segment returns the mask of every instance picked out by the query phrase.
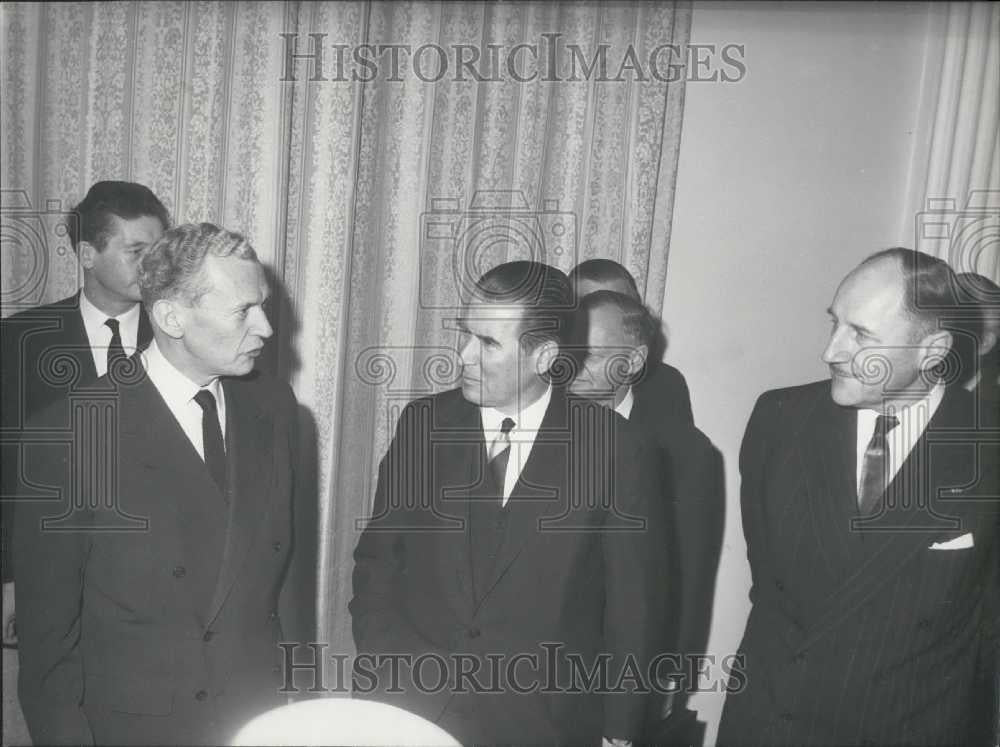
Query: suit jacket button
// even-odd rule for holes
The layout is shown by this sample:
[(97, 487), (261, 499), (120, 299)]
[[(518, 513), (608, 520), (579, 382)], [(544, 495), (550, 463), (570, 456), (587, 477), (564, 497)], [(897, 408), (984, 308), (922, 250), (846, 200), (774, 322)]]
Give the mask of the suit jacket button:
[(268, 619), (273, 621), (274, 620), (278, 619), (278, 612), (273, 610), (268, 613)]
[(275, 552), (279, 552), (280, 551), (282, 547), (282, 543), (280, 541), (276, 541), (272, 543), (272, 547)]
[(204, 690), (198, 690), (194, 695), (195, 699), (199, 701), (204, 701), (208, 698), (208, 693)]
[(471, 639), (478, 638), (481, 634), (481, 630), (477, 627), (471, 627), (467, 632), (467, 637)]
[(174, 568), (172, 573), (175, 578), (183, 578), (186, 574), (186, 568), (182, 566), (178, 566)]
[(203, 636), (203, 641), (208, 642), (212, 640), (214, 636), (214, 632), (212, 631), (206, 631)]
[(778, 591), (784, 591), (785, 587), (783, 583), (779, 580), (775, 579), (775, 587), (776, 587)]

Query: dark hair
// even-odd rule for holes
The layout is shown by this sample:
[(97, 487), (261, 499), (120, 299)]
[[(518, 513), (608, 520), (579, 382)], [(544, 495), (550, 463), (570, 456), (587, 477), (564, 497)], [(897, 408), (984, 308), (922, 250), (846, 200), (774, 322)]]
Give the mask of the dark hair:
[(530, 351), (546, 341), (552, 341), (561, 346), (566, 345), (572, 332), (572, 292), (567, 276), (558, 269), (542, 263), (530, 261), (515, 261), (499, 265), (486, 272), (476, 284), (474, 295), (478, 300), (493, 303), (516, 305), (522, 308), (520, 341), (523, 348)]
[(623, 284), (629, 290), (624, 294), (638, 301), (642, 300), (634, 278), (624, 266), (613, 260), (602, 258), (597, 258), (584, 261), (572, 269), (569, 274), (569, 279), (574, 290), (580, 281), (584, 280), (604, 285)]
[(989, 278), (975, 273), (962, 273), (955, 276), (958, 301), (956, 315), (962, 323), (960, 327), (972, 337), (973, 351), (975, 358), (981, 358), (982, 366), (994, 369), (1000, 364), (1000, 341), (994, 343), (994, 347), (980, 356), (978, 347), (988, 331), (995, 332), (1000, 325), (1000, 287)]
[(99, 181), (91, 187), (82, 201), (72, 209), (78, 219), (68, 221), (68, 235), (74, 250), (78, 251), (79, 244), (84, 241), (90, 243), (99, 251), (103, 251), (112, 229), (112, 216), (128, 220), (146, 216), (156, 217), (165, 229), (170, 228), (169, 212), (151, 190), (142, 184), (120, 181)]
[(903, 298), (904, 309), (908, 316), (917, 323), (919, 335), (923, 336), (939, 329), (942, 314), (955, 307), (955, 273), (946, 262), (928, 254), (901, 247), (892, 247), (872, 254), (860, 263), (859, 268), (878, 261), (887, 260), (896, 262), (902, 273), (904, 287)]

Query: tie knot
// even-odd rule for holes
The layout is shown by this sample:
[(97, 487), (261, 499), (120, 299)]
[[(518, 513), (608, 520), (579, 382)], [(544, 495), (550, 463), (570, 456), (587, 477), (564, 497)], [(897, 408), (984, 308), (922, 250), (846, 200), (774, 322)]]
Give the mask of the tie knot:
[(111, 331), (113, 335), (119, 335), (119, 321), (114, 318), (108, 318), (104, 323)]
[(502, 422), (501, 427), (501, 433), (505, 435), (509, 434), (512, 429), (514, 428), (515, 424), (514, 420), (506, 416)]
[(194, 400), (202, 409), (204, 413), (216, 413), (216, 399), (210, 390), (202, 389), (194, 396)]
[(899, 420), (896, 416), (890, 415), (879, 415), (876, 420), (875, 429), (875, 433), (883, 436), (885, 435), (899, 424)]

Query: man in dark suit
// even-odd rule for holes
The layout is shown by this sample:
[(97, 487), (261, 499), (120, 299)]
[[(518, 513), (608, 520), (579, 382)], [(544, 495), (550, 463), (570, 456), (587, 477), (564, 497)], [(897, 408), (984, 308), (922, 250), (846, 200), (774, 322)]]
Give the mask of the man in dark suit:
[(19, 505), (15, 537), (21, 663), (18, 695), (35, 743), (108, 744), (226, 744), (244, 721), (282, 701), (277, 603), (290, 547), (290, 506), (294, 487), (295, 399), (287, 385), (253, 372), (254, 362), (272, 331), (264, 309), (270, 291), (253, 249), (243, 237), (207, 223), (171, 228), (146, 251), (139, 274), (143, 300), (154, 326), (154, 343), (139, 358), (113, 363), (109, 374), (31, 419), (26, 430), (26, 473), (40, 497)]
[[(724, 512), (721, 455), (705, 435), (692, 424), (681, 419), (664, 417), (660, 409), (640, 406), (632, 385), (645, 369), (659, 328), (658, 322), (639, 301), (616, 292), (599, 290), (580, 298), (578, 335), (586, 340), (586, 353), (581, 368), (570, 389), (573, 394), (591, 398), (618, 412), (636, 426), (639, 436), (656, 451), (662, 498), (668, 506), (668, 519), (673, 532), (670, 542), (671, 565), (676, 571), (667, 590), (672, 594), (668, 607), (672, 613), (668, 650), (681, 656), (678, 675), (683, 675), (695, 655), (705, 653), (714, 592), (715, 575), (721, 547)], [(657, 744), (701, 742), (691, 735), (695, 714), (685, 709), (686, 692), (664, 699), (660, 715), (665, 718), (653, 738)]]
[[(70, 241), (79, 259), (83, 277), (83, 288), (67, 298), (13, 315), (0, 323), (0, 423), (4, 434), (2, 453), (2, 493), (4, 497), (1, 532), (4, 599), (13, 598), (13, 568), (9, 533), (13, 523), (14, 497), (26, 491), (19, 479), (16, 434), (30, 418), (52, 402), (65, 397), (74, 386), (85, 385), (107, 372), (108, 360), (121, 355), (128, 356), (148, 345), (153, 336), (149, 321), (141, 306), (136, 274), (143, 251), (170, 225), (167, 210), (147, 187), (132, 182), (104, 181), (93, 184), (84, 199), (72, 210), (66, 225)], [(13, 604), (4, 606), (4, 639), (12, 640)]]
[[(653, 408), (661, 417), (674, 421), (678, 420), (693, 424), (693, 416), (688, 386), (682, 372), (661, 360), (666, 350), (666, 337), (658, 324), (648, 358), (648, 366), (634, 384), (633, 393), (641, 409)], [(586, 260), (578, 265), (568, 274), (578, 299), (594, 291), (605, 290), (619, 293), (642, 303), (635, 279), (624, 266), (612, 260), (602, 258)]]
[[(564, 273), (535, 262), (511, 262), (492, 269), (482, 277), (459, 318), (462, 388), (411, 402), (400, 416), (395, 436), (380, 467), (372, 517), (357, 546), (351, 612), (359, 659), (355, 666), (355, 693), (396, 704), (433, 720), (464, 743), (577, 743), (636, 739), (641, 733), (651, 699), (642, 691), (651, 659), (661, 649), (665, 623), (666, 544), (662, 512), (645, 452), (619, 415), (591, 402), (570, 400), (553, 376), (563, 367), (558, 359), (570, 327), (572, 295)], [(621, 680), (631, 670), (642, 683)], [(393, 671), (390, 655), (402, 656)]]
[(750, 597), (753, 604), (740, 651), (745, 658), (745, 689), (728, 694), (717, 741), (721, 745), (950, 745), (971, 743), (977, 657), (997, 621), (988, 619), (989, 598), (997, 594), (997, 445), (974, 426), (967, 394), (959, 386), (946, 389), (935, 371), (951, 345), (951, 333), (939, 326), (938, 314), (949, 305), (954, 274), (942, 260), (898, 247), (874, 254), (843, 279), (830, 306), (831, 336), (822, 358), (830, 367), (831, 380), (766, 393), (756, 402), (741, 449), (743, 523), (753, 580)]
[[(990, 279), (975, 273), (957, 274), (956, 303), (953, 316), (946, 324), (954, 330), (957, 358), (960, 367), (952, 385), (973, 393), (976, 423), (979, 430), (996, 432), (1000, 425), (1000, 288)], [(985, 716), (979, 721), (979, 731), (975, 733), (979, 743), (996, 743), (1000, 738), (1000, 638), (996, 634), (992, 641), (983, 647), (980, 659), (979, 707)], [(994, 619), (1000, 618), (1000, 605), (987, 613)], [(987, 600), (998, 601), (995, 596)]]
[(955, 324), (966, 337), (958, 347), (959, 361), (962, 366), (962, 374), (956, 382), (975, 395), (979, 407), (980, 423), (985, 427), (996, 428), (1000, 423), (1000, 286), (984, 276), (973, 273), (963, 273), (956, 276), (958, 302), (955, 309), (956, 317)]

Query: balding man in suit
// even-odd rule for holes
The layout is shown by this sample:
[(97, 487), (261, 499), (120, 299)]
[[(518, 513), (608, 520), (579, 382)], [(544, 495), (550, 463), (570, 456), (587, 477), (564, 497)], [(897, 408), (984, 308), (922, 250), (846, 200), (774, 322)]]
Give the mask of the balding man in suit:
[(896, 248), (873, 254), (843, 279), (829, 308), (831, 334), (823, 358), (830, 368), (831, 379), (762, 394), (750, 418), (740, 455), (742, 516), (752, 575), (752, 608), (740, 650), (745, 659), (745, 689), (728, 694), (717, 741), (721, 745), (969, 745), (982, 715), (975, 713), (977, 661), (997, 622), (988, 613), (996, 606), (998, 464), (995, 440), (977, 429), (968, 391), (942, 383), (939, 364), (950, 350), (952, 334), (939, 324), (939, 314), (950, 306), (955, 277), (945, 262), (911, 250)]

